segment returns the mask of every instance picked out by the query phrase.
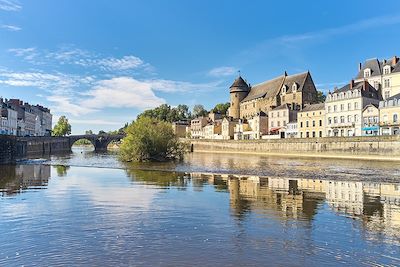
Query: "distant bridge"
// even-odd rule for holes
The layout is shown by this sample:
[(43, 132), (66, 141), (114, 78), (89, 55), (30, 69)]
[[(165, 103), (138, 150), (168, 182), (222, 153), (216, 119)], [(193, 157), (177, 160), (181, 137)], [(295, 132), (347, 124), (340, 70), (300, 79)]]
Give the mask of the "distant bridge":
[(94, 134), (90, 135), (72, 135), (65, 137), (69, 139), (69, 144), (71, 149), (73, 145), (76, 141), (83, 139), (86, 139), (90, 141), (93, 145), (95, 149), (95, 151), (99, 152), (106, 151), (109, 144), (113, 141), (118, 141), (124, 138), (125, 136), (126, 135), (118, 134), (101, 134), (95, 135), (97, 134)]

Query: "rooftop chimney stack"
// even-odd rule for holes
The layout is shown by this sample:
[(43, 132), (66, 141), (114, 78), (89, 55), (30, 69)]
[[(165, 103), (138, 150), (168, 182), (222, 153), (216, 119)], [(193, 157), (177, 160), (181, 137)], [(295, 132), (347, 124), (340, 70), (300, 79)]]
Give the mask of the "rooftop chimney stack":
[(354, 85), (354, 81), (353, 78), (350, 82), (350, 89), (353, 89)]
[(362, 63), (359, 63), (359, 67), (358, 70), (361, 71), (362, 67)]
[(369, 84), (367, 80), (365, 79), (364, 78), (363, 85), (363, 89), (364, 91), (367, 90)]
[(392, 65), (396, 65), (398, 61), (399, 57), (398, 59), (397, 56), (394, 56), (392, 60)]

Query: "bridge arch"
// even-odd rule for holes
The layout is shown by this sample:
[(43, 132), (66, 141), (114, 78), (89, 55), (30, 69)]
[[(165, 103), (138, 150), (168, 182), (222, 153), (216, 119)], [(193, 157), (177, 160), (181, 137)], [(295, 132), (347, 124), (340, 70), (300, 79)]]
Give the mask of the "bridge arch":
[(100, 134), (98, 135), (74, 135), (68, 136), (69, 140), (70, 148), (72, 148), (72, 145), (77, 141), (82, 139), (86, 139), (90, 141), (93, 145), (95, 149), (96, 152), (102, 152), (107, 151), (107, 148), (109, 144), (113, 141), (117, 141), (121, 140), (124, 136), (125, 135), (118, 135), (104, 134)]
[[(91, 145), (95, 150), (95, 144), (93, 139), (83, 138), (79, 138), (81, 139), (75, 139), (77, 140), (74, 139), (69, 142), (71, 142), (70, 144), (71, 148), (78, 143), (80, 144), (78, 145)], [(79, 141), (87, 141), (85, 142), (79, 143)]]

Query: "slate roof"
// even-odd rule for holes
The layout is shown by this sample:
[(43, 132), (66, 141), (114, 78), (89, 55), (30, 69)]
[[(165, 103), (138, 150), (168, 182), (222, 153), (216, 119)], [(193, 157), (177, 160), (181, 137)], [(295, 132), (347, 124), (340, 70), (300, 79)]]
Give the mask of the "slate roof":
[(286, 93), (291, 93), (292, 91), (292, 87), (293, 83), (297, 83), (297, 87), (296, 91), (302, 91), (306, 79), (309, 73), (310, 72), (305, 72), (303, 73), (296, 74), (294, 75), (286, 76), (283, 85), (287, 86), (287, 90)]
[(238, 78), (236, 78), (232, 85), (230, 87), (230, 92), (248, 92), (250, 89), (248, 85), (240, 75)]
[(386, 101), (389, 100), (395, 100), (393, 99), (399, 100), (400, 98), (400, 93), (398, 94), (397, 94), (386, 99)]
[(371, 69), (371, 77), (378, 76), (382, 74), (383, 72), (383, 67), (389, 64), (392, 68), (392, 73), (395, 72), (400, 72), (400, 60), (397, 59), (397, 63), (393, 65), (393, 56), (392, 58), (385, 60), (380, 61), (376, 58), (367, 60), (365, 61), (355, 79), (360, 79), (364, 78), (364, 70), (368, 68)]
[(369, 103), (371, 104), (366, 105), (363, 110), (363, 111), (367, 109), (369, 106), (374, 106), (372, 107), (378, 108), (379, 106), (380, 105), (373, 103)]
[[(363, 97), (378, 99), (380, 99), (381, 98), (377, 90), (367, 82), (361, 81), (363, 82), (355, 82), (353, 87), (350, 90), (350, 84), (348, 84), (339, 89), (336, 90), (332, 93), (337, 93), (344, 92), (357, 89), (360, 90)], [(364, 85), (365, 83), (367, 87), (364, 90)]]
[(325, 107), (325, 103), (319, 103), (317, 104), (313, 104), (305, 106), (301, 111), (298, 112), (306, 112), (319, 110), (323, 110)]

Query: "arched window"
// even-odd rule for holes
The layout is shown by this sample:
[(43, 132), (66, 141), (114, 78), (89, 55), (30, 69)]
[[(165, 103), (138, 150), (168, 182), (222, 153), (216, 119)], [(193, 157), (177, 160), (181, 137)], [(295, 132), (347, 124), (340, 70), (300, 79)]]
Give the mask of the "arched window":
[(292, 91), (295, 92), (296, 92), (297, 88), (297, 84), (295, 83), (293, 83), (292, 87)]
[(282, 94), (285, 94), (287, 90), (286, 86), (285, 84), (282, 88)]

